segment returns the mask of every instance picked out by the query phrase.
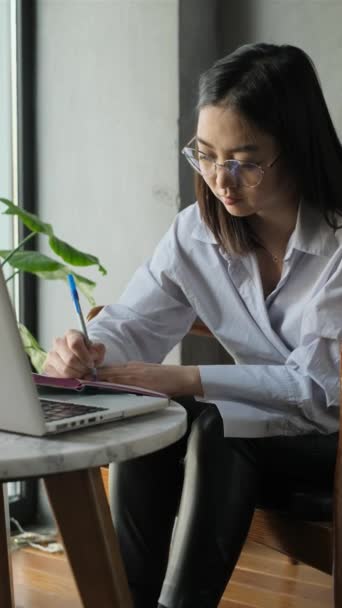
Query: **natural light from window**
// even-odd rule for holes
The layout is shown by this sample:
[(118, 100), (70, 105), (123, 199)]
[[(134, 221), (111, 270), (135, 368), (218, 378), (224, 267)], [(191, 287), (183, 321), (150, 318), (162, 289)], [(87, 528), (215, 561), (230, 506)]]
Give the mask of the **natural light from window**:
[[(0, 5), (0, 112), (0, 181), (1, 187), (0, 192), (2, 197), (6, 197), (12, 199), (12, 156), (11, 133), (11, 54), (10, 31), (10, 0), (1, 0)], [(12, 222), (10, 216), (1, 215), (0, 224), (0, 248), (4, 249), (12, 245)]]
[[(0, 111), (0, 196), (12, 199), (12, 178), (13, 174), (12, 165), (12, 120), (11, 109), (12, 103), (11, 78), (11, 0), (0, 0)], [(4, 249), (11, 248), (13, 243), (13, 221), (11, 216), (0, 214), (0, 249)], [(20, 483), (8, 483), (8, 492), (10, 498), (20, 493)]]

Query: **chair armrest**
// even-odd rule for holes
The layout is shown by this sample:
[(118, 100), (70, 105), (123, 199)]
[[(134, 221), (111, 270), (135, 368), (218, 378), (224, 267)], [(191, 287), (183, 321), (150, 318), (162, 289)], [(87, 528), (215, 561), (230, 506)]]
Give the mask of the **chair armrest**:
[(204, 323), (199, 319), (197, 319), (193, 324), (190, 329), (188, 333), (190, 335), (195, 335), (205, 337), (215, 338), (214, 337), (212, 333)]
[(87, 314), (86, 318), (88, 322), (89, 321), (97, 315), (104, 307), (105, 306), (96, 306), (92, 308), (91, 308)]

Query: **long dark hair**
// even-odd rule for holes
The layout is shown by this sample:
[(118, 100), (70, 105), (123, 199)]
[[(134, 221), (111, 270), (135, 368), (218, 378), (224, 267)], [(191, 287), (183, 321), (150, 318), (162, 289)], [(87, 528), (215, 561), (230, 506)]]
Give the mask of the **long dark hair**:
[[(331, 119), (313, 62), (303, 50), (293, 46), (259, 43), (241, 47), (231, 54), (218, 61), (200, 77), (197, 111), (208, 105), (233, 107), (261, 130), (275, 137), (281, 148), (282, 157), (295, 181), (302, 199), (311, 206), (319, 210), (332, 228), (338, 228), (337, 216), (342, 216), (342, 147)], [(243, 253), (253, 249), (258, 242), (245, 219), (231, 216), (217, 200), (201, 176), (196, 174), (196, 191), (202, 217), (220, 244), (227, 250)]]

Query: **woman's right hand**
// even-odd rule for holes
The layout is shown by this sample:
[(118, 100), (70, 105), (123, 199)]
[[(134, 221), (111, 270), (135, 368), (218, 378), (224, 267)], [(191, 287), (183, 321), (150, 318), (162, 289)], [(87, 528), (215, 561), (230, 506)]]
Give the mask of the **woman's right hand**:
[(62, 377), (81, 378), (87, 374), (91, 368), (100, 366), (103, 362), (105, 353), (105, 346), (101, 343), (91, 343), (90, 347), (87, 346), (83, 335), (80, 331), (74, 330), (69, 330), (63, 337), (54, 339), (53, 349), (48, 352), (43, 368), (43, 373), (49, 376), (58, 377)]

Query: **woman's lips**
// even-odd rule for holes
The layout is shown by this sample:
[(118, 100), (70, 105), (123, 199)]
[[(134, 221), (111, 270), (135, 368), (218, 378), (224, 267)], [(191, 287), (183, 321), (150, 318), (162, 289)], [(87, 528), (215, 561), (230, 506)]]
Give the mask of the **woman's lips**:
[(234, 205), (241, 201), (241, 199), (240, 198), (226, 197), (222, 197), (221, 199), (225, 205), (231, 206), (229, 205)]

